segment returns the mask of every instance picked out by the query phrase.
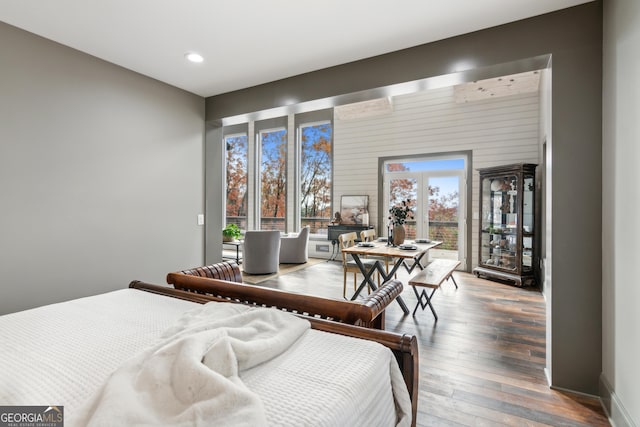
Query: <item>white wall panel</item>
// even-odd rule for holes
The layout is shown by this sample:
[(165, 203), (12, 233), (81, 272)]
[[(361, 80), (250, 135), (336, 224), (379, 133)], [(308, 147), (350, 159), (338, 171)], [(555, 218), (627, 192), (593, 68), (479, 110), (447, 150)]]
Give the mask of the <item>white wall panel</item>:
[[(338, 204), (342, 195), (369, 195), (370, 223), (378, 226), (378, 159), (382, 157), (468, 151), (472, 151), (473, 180), (472, 185), (472, 212), (478, 212), (479, 179), (476, 169), (510, 163), (539, 163), (539, 93), (525, 94), (460, 104), (455, 103), (452, 87), (396, 97), (393, 100), (393, 112), (379, 116), (348, 120), (335, 119), (334, 130), (335, 145), (334, 164), (334, 197)], [(477, 247), (478, 221), (472, 221), (472, 267), (477, 264)]]

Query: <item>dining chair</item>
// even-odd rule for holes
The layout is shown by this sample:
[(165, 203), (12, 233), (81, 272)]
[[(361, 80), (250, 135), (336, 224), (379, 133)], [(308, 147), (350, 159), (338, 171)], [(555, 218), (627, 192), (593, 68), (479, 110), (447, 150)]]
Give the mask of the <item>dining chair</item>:
[[(360, 240), (363, 242), (372, 242), (376, 240), (376, 234), (375, 229), (367, 229), (360, 232)], [(385, 265), (385, 270), (388, 274), (389, 270), (389, 265), (390, 261), (393, 261), (393, 257), (375, 256), (367, 256), (367, 259), (370, 259), (384, 261)]]
[[(357, 288), (357, 273), (363, 274), (360, 269), (353, 259), (349, 255), (342, 252), (343, 270), (343, 297), (346, 298), (346, 288), (347, 272), (353, 272), (354, 284), (354, 292)], [(344, 249), (356, 245), (357, 233), (355, 232), (339, 234), (338, 239), (340, 245), (340, 249)], [(363, 257), (359, 258), (368, 271), (375, 264), (376, 260)], [(380, 278), (378, 273), (378, 284), (380, 284)], [(370, 288), (368, 285), (368, 291), (370, 294)]]

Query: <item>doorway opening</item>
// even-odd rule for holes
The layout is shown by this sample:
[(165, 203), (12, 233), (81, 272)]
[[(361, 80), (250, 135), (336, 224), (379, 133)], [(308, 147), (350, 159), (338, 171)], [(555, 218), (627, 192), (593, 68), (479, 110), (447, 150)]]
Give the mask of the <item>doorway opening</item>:
[[(466, 155), (457, 154), (450, 156), (418, 156), (391, 159), (383, 161), (383, 212), (388, 212), (389, 208), (407, 201), (413, 212), (413, 218), (406, 222), (405, 226), (408, 239), (430, 239), (444, 242), (436, 249), (432, 250), (434, 256), (459, 260), (464, 271), (467, 267), (466, 248), (468, 243), (466, 237), (467, 224), (466, 211), (467, 178), (468, 159)], [(387, 214), (383, 218), (388, 222)]]

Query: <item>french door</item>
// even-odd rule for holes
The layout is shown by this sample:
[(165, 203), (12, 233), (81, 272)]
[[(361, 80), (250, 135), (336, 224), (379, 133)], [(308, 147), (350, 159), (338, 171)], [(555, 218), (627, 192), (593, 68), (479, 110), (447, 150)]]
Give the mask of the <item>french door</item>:
[(384, 183), (385, 202), (386, 210), (405, 201), (409, 200), (415, 217), (405, 224), (408, 239), (414, 239), (418, 238), (436, 240), (444, 242), (437, 249), (443, 253), (439, 255), (462, 261), (461, 268), (466, 269), (465, 248), (465, 230), (466, 226), (465, 207), (466, 199), (460, 195), (466, 195), (466, 186), (464, 170), (441, 170), (414, 172), (394, 172), (386, 173)]

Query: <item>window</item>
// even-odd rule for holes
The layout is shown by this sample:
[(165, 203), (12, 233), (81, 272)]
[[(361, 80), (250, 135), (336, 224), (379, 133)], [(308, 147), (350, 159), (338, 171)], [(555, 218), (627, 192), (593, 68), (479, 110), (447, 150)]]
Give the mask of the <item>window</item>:
[(287, 130), (283, 128), (259, 131), (260, 163), (260, 223), (259, 228), (263, 230), (276, 230), (285, 231), (286, 196), (286, 169), (287, 147)]
[(234, 223), (244, 230), (247, 230), (247, 165), (248, 155), (247, 134), (240, 134), (228, 135), (224, 137), (224, 141), (226, 148), (226, 209), (225, 216), (226, 224)]
[(302, 227), (309, 225), (311, 233), (315, 233), (322, 228), (326, 228), (332, 217), (331, 183), (332, 171), (332, 127), (331, 122), (320, 122), (322, 123), (305, 124), (300, 126), (300, 215)]
[[(325, 233), (332, 218), (333, 136), (332, 109), (326, 109), (229, 125), (223, 128), (223, 143), (226, 147), (226, 200), (225, 213), (226, 223), (235, 223), (245, 230), (249, 229), (276, 230), (286, 232), (299, 231), (301, 227), (310, 226), (311, 233)], [(294, 139), (288, 129), (296, 129)]]

